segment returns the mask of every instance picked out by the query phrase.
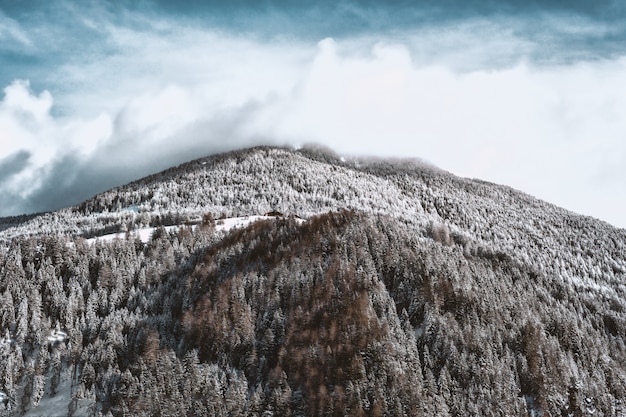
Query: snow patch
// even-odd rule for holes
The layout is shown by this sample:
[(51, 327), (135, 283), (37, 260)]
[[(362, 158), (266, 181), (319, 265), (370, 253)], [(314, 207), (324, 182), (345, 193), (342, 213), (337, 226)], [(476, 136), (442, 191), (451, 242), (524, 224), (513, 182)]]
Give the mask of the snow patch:
[(47, 339), (49, 343), (49, 344), (53, 345), (64, 342), (68, 337), (67, 333), (64, 332), (59, 330), (54, 330), (51, 334)]
[[(233, 229), (240, 228), (244, 228), (254, 222), (262, 220), (275, 220), (276, 216), (254, 215), (253, 216), (235, 217), (231, 218), (219, 219), (215, 221), (215, 230), (218, 232), (227, 232)], [(157, 227), (141, 228), (134, 230), (127, 234), (132, 239), (137, 238), (141, 240), (144, 244), (149, 242)], [(109, 234), (93, 238), (87, 239), (86, 242), (91, 244), (97, 242), (111, 242), (117, 239), (126, 239), (127, 233), (125, 232)], [(183, 225), (165, 226), (164, 228), (168, 233), (172, 232), (177, 233), (181, 228), (189, 226)], [(305, 220), (296, 217), (296, 221), (300, 224)], [(194, 223), (200, 223), (202, 219), (198, 219), (191, 222)], [(199, 226), (193, 226), (194, 228)]]
[(425, 333), (424, 322), (423, 322), (418, 325), (414, 327), (414, 332), (415, 336), (417, 339), (421, 338), (424, 334)]
[(0, 392), (0, 403), (4, 408), (5, 409), (7, 408), (11, 400), (9, 396), (5, 393), (1, 391)]
[[(47, 390), (37, 406), (33, 407), (24, 414), (25, 417), (46, 416), (61, 416), (68, 415), (68, 408), (72, 398), (73, 392), (71, 373), (68, 369), (62, 373), (59, 385), (55, 394), (51, 394)], [(74, 412), (74, 416), (85, 416), (90, 414), (89, 410), (94, 404), (94, 400), (82, 399), (78, 401), (77, 408)], [(46, 385), (50, 382), (46, 379)]]

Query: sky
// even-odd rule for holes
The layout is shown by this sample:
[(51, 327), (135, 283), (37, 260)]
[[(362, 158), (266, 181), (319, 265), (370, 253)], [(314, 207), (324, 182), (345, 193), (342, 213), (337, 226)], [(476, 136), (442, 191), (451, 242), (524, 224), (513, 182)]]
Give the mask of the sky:
[(181, 1), (159, 0), (120, 1), (0, 0), (0, 216), (46, 211), (73, 205), (109, 188), (209, 154), (260, 144), (280, 145), (323, 144), (341, 154), (420, 158), (457, 175), (505, 184), (575, 212), (598, 218), (626, 229), (626, 3), (619, 0), (531, 0), (317, 1), (312, 4), (287, 0)]

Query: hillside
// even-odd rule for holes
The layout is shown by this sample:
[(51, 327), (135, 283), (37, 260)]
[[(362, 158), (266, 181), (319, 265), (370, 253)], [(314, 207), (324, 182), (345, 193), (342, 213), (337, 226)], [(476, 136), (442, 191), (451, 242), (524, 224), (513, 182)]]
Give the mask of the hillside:
[[(577, 215), (504, 186), (458, 177), (418, 161), (341, 158), (327, 150), (258, 147), (199, 159), (101, 194), (77, 206), (32, 217), (6, 219), (0, 233), (0, 373), (0, 415), (46, 414), (46, 408), (77, 415), (255, 415), (262, 416), (389, 415), (485, 416), (492, 415), (616, 416), (626, 414), (626, 231), (588, 217)], [(286, 215), (227, 227), (230, 218), (260, 215), (276, 210)], [(55, 329), (65, 332), (68, 339), (58, 340)]]

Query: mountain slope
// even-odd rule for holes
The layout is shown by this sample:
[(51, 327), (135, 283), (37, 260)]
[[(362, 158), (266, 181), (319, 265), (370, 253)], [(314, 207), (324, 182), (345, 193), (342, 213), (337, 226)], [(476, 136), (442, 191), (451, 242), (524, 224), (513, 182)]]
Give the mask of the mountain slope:
[[(579, 216), (505, 187), (461, 178), (415, 161), (345, 160), (328, 151), (308, 148), (299, 150), (261, 147), (203, 158), (96, 196), (79, 206), (40, 216), (1, 232), (0, 331), (7, 343), (0, 344), (0, 390), (13, 399), (6, 413), (35, 411), (71, 380), (69, 411), (90, 409), (92, 413), (147, 415), (440, 415), (621, 415), (626, 397), (626, 287), (626, 232), (590, 218)], [(288, 217), (264, 220), (226, 232), (217, 231), (211, 218), (261, 214), (275, 210), (305, 218), (304, 222)], [(147, 245), (132, 236), (137, 227), (190, 223), (171, 232), (158, 226)], [(82, 238), (127, 230), (129, 238), (91, 243)], [(67, 342), (47, 344), (47, 337), (57, 325), (70, 336)]]
[[(442, 225), (454, 239), (464, 241), (469, 252), (482, 246), (549, 269), (550, 273), (569, 277), (571, 282), (583, 289), (595, 287), (598, 280), (619, 284), (618, 277), (626, 271), (624, 257), (626, 232), (591, 218), (574, 214), (506, 187), (457, 177), (432, 167), (409, 161), (343, 160), (328, 151), (312, 149), (294, 150), (260, 147), (203, 158), (99, 195), (77, 207), (40, 216), (20, 227), (14, 227), (0, 234), (8, 237), (33, 233), (64, 233), (89, 237), (150, 225), (182, 223), (187, 220), (200, 218), (205, 213), (229, 217), (261, 214), (273, 210), (306, 216), (336, 209), (352, 209), (391, 215), (414, 226), (423, 234), (428, 234), (434, 225)], [(564, 257), (568, 258), (565, 265), (555, 263)]]

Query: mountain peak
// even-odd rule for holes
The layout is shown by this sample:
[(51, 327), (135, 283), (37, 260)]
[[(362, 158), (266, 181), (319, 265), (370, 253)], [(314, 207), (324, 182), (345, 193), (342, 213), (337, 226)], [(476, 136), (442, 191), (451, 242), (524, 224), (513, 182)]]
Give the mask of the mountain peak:
[(80, 413), (90, 408), (115, 415), (173, 413), (182, 406), (203, 415), (258, 415), (267, 410), (282, 415), (487, 415), (496, 403), (508, 415), (590, 412), (609, 415), (619, 408), (626, 388), (625, 352), (621, 345), (625, 326), (626, 231), (559, 208), (508, 187), (455, 176), (419, 161), (344, 157), (322, 147), (299, 148), (257, 147), (201, 158), (105, 192), (74, 207), (23, 219), (0, 233), (0, 334), (5, 334), (0, 351), (8, 361), (0, 363), (4, 410), (37, 413), (60, 406)]

